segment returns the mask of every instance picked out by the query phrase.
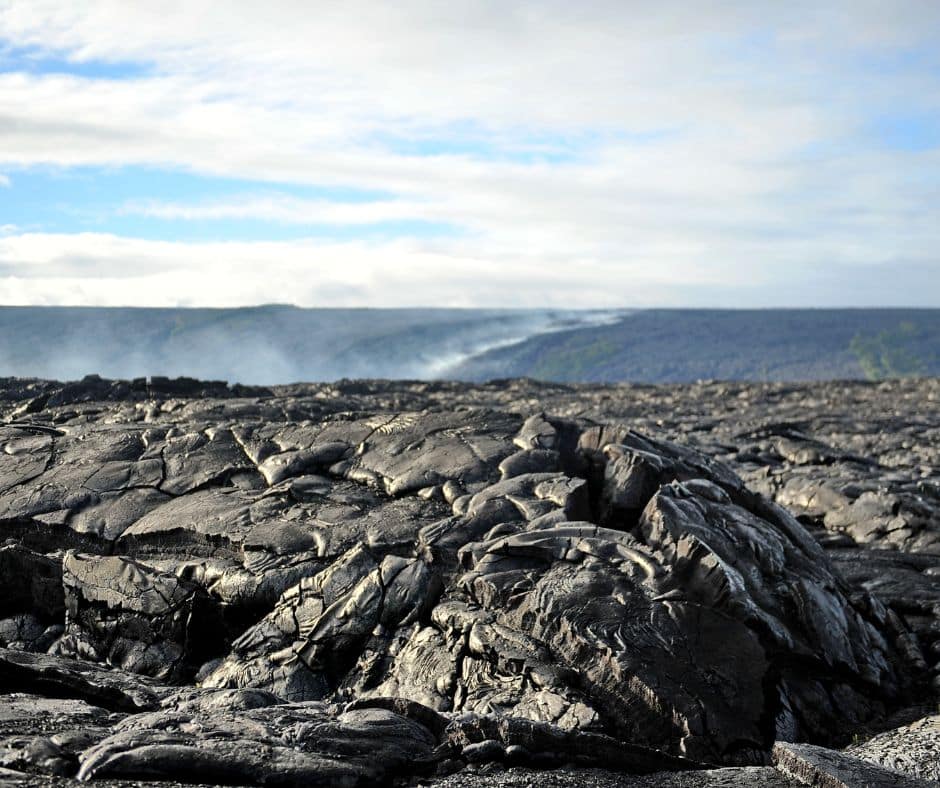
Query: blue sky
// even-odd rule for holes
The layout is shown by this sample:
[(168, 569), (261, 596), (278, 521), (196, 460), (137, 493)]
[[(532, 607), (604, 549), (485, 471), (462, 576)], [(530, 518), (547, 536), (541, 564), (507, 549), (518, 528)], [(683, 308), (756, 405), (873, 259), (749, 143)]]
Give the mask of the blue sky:
[(0, 303), (205, 304), (540, 306), (940, 306), (940, 169), (940, 5), (933, 1), (804, 3), (744, 2), (641, 4), (596, 1), (579, 7), (547, 1), (510, 3), (350, 2), (314, 14), (293, 2), (155, 4), (0, 0)]
[(413, 235), (436, 237), (460, 232), (455, 225), (415, 218), (380, 221), (356, 225), (318, 222), (312, 210), (308, 221), (298, 222), (275, 217), (199, 218), (182, 221), (147, 212), (155, 205), (170, 203), (184, 195), (186, 200), (206, 205), (227, 201), (268, 199), (303, 201), (305, 205), (332, 204), (356, 205), (390, 198), (387, 194), (375, 191), (285, 183), (269, 183), (197, 174), (176, 170), (133, 165), (103, 168), (88, 166), (69, 168), (32, 167), (17, 175), (15, 193), (12, 187), (1, 192), (4, 221), (26, 230), (59, 233), (112, 233), (124, 236), (180, 241), (283, 240), (316, 237), (335, 239), (377, 239)]

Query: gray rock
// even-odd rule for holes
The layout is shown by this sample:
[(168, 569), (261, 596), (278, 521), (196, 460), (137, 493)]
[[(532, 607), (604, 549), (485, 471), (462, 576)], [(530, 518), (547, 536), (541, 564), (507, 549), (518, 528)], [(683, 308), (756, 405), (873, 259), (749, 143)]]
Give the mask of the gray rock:
[(777, 745), (788, 767), (826, 785), (879, 765), (906, 769), (910, 779), (931, 775), (933, 722), (896, 729), (894, 712), (915, 701), (929, 704), (940, 674), (940, 430), (937, 381), (792, 386), (712, 383), (668, 387), (561, 386), (514, 380), (477, 386), (371, 381), (250, 389), (193, 381), (114, 382), (91, 378), (72, 384), (7, 381), (0, 385), (0, 412), (15, 422), (0, 426), (0, 644), (0, 718), (0, 766), (11, 779), (181, 780), (207, 783), (360, 784), (397, 780), (460, 784), (737, 785), (793, 785), (792, 779), (766, 766), (774, 740), (802, 740), (833, 746), (865, 740), (846, 753)]
[(859, 745), (849, 748), (848, 753), (863, 760), (903, 772), (911, 776), (940, 783), (940, 715), (932, 715), (896, 729), (879, 734)]
[(117, 712), (135, 712), (156, 707), (166, 692), (165, 688), (143, 677), (104, 668), (86, 660), (79, 660), (49, 655), (32, 654), (20, 651), (0, 648), (0, 692), (30, 692), (52, 698), (71, 698), (85, 701), (91, 705)]
[(88, 656), (126, 670), (169, 681), (187, 680), (219, 644), (218, 639), (222, 632), (218, 622), (219, 613), (203, 590), (188, 581), (133, 560), (116, 556), (90, 556), (68, 552), (63, 563), (63, 582), (66, 599), (66, 632), (56, 649), (59, 653), (74, 656)]
[(768, 788), (796, 788), (804, 783), (791, 779), (768, 767), (751, 767), (729, 768), (692, 772), (661, 772), (644, 776), (636, 776), (599, 769), (566, 767), (550, 770), (536, 770), (518, 767), (504, 769), (466, 769), (440, 780), (418, 782), (417, 785), (439, 788), (668, 788), (752, 788), (759, 785)]
[(210, 714), (161, 712), (133, 717), (116, 726), (116, 732), (82, 754), (79, 780), (104, 778), (182, 780), (260, 785), (353, 785), (376, 784), (403, 770), (413, 771), (432, 763), (436, 738), (420, 724), (383, 709), (362, 709), (339, 714), (323, 703), (268, 706), (240, 711), (213, 710)]
[(773, 753), (774, 765), (784, 774), (790, 776), (805, 784), (822, 788), (854, 788), (861, 785), (870, 788), (929, 788), (930, 782), (905, 775), (901, 772), (872, 764), (848, 754), (813, 745), (779, 743), (774, 746)]

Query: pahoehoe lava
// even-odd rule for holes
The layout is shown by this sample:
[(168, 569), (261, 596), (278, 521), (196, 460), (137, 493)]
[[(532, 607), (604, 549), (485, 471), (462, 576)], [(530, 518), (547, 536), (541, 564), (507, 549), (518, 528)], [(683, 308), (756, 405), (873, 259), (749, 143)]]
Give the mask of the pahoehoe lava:
[(705, 383), (666, 386), (354, 381), (261, 388), (183, 379), (113, 381), (92, 377), (74, 383), (0, 379), (0, 783), (145, 780), (210, 785), (497, 785), (774, 786), (929, 785), (940, 779), (940, 379), (805, 384)]

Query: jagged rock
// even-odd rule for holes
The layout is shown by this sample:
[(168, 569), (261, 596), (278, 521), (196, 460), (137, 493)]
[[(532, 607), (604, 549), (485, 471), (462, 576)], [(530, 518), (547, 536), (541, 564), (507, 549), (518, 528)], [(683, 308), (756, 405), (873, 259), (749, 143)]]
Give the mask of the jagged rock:
[(462, 759), (474, 763), (511, 761), (546, 766), (566, 764), (599, 767), (634, 774), (644, 774), (662, 770), (681, 771), (701, 769), (703, 765), (693, 761), (668, 755), (654, 749), (622, 741), (600, 734), (578, 731), (566, 731), (547, 723), (521, 719), (511, 716), (497, 717), (469, 714), (454, 717), (443, 733), (445, 745)]
[(498, 464), (513, 452), (509, 441), (519, 427), (518, 419), (505, 414), (483, 411), (466, 411), (457, 413), (402, 414), (374, 419), (368, 422), (373, 429), (359, 439), (355, 463), (346, 473), (349, 478), (381, 480), (388, 494), (399, 495), (449, 481), (458, 481), (465, 487), (492, 482), (498, 478)]
[(414, 700), (439, 710), (491, 714), (500, 713), (519, 718), (551, 723), (565, 730), (589, 730), (602, 728), (597, 712), (577, 687), (575, 673), (557, 665), (554, 655), (536, 639), (496, 622), (494, 614), (464, 603), (447, 601), (435, 607), (431, 615), (433, 626), (415, 628), (404, 637), (379, 686), (365, 688), (365, 697), (397, 696)]
[(940, 572), (936, 571), (938, 556), (871, 549), (845, 548), (835, 548), (828, 554), (843, 576), (857, 587), (868, 590), (896, 611), (906, 614), (930, 615), (940, 610)]
[(116, 542), (116, 549), (123, 553), (139, 556), (175, 554), (239, 558), (241, 543), (252, 527), (250, 505), (253, 499), (235, 487), (222, 487), (196, 491), (174, 498), (147, 512), (122, 533)]
[(325, 703), (268, 706), (234, 711), (215, 709), (209, 714), (160, 712), (132, 717), (115, 727), (116, 732), (82, 754), (78, 779), (159, 779), (263, 785), (328, 785), (345, 786), (378, 784), (401, 772), (413, 772), (433, 763), (436, 739), (427, 729), (414, 721), (381, 709), (356, 710), (338, 714)]
[(218, 611), (200, 588), (176, 576), (124, 557), (112, 556), (90, 556), (68, 552), (63, 563), (63, 582), (66, 598), (66, 633), (56, 648), (62, 654), (89, 657), (130, 671), (169, 681), (185, 680), (217, 648), (221, 629), (218, 622)]
[(289, 785), (362, 785), (382, 783), (397, 773), (431, 773), (441, 763), (454, 759), (466, 763), (525, 763), (547, 767), (569, 763), (637, 773), (700, 768), (697, 764), (596, 734), (563, 731), (550, 725), (511, 718), (496, 718), (473, 715), (446, 718), (414, 703), (396, 702), (355, 704), (343, 710), (324, 702), (284, 703), (270, 698), (203, 692), (186, 699), (168, 699), (163, 710), (130, 716), (113, 726), (113, 733), (81, 753), (79, 779), (171, 779)]
[(274, 611), (234, 643), (233, 654), (202, 682), (208, 687), (250, 686), (268, 689), (292, 700), (312, 700), (325, 697), (335, 685), (359, 647), (377, 627), (388, 629), (408, 624), (423, 615), (436, 598), (439, 581), (423, 561), (389, 556), (379, 562), (363, 547), (359, 545), (329, 569), (298, 584), (285, 592)]
[(133, 525), (144, 518), (150, 512), (172, 500), (170, 496), (155, 488), (135, 488), (131, 487), (122, 491), (112, 492), (101, 492), (96, 500), (88, 502), (74, 512), (69, 512), (65, 520), (70, 530), (80, 539), (84, 537), (85, 541), (76, 543), (85, 549), (105, 549), (106, 545), (113, 543)]
[[(481, 607), (499, 614), (497, 619), (543, 644), (565, 668), (579, 676), (577, 684), (585, 688), (589, 703), (600, 710), (609, 726), (629, 740), (655, 745), (716, 762), (735, 756), (736, 748), (761, 749), (764, 735), (759, 724), (764, 713), (763, 681), (768, 665), (758, 639), (747, 627), (726, 615), (681, 599), (664, 599), (657, 581), (664, 574), (653, 556), (628, 534), (583, 523), (501, 537), (463, 554), (471, 571), (461, 579), (461, 585)], [(526, 671), (526, 660), (520, 658), (517, 670)]]
[(901, 646), (911, 650), (913, 660), (924, 658), (937, 674), (940, 666), (940, 557), (922, 553), (907, 553), (874, 549), (834, 548), (829, 553), (835, 565), (845, 579), (856, 588), (865, 590), (887, 606), (890, 620), (896, 628), (901, 620), (916, 637), (913, 641), (903, 633), (897, 636)]
[(178, 435), (168, 435), (163, 442), (155, 442), (148, 446), (148, 454), (160, 453), (158, 463), (162, 461), (164, 479), (159, 485), (161, 490), (172, 495), (181, 495), (215, 482), (225, 481), (242, 471), (256, 471), (255, 466), (243, 452), (231, 430), (210, 428), (201, 431)]
[(30, 692), (52, 698), (71, 698), (85, 701), (91, 705), (117, 712), (135, 712), (157, 707), (166, 689), (144, 677), (107, 669), (85, 660), (78, 660), (57, 656), (32, 654), (0, 647), (0, 693)]
[[(776, 736), (823, 739), (843, 721), (855, 726), (880, 714), (880, 699), (898, 692), (897, 653), (883, 629), (884, 622), (849, 601), (847, 590), (817, 550), (805, 551), (803, 541), (732, 503), (722, 489), (688, 481), (662, 487), (643, 512), (638, 528), (645, 545), (665, 560), (661, 591), (720, 611), (747, 625), (758, 637), (779, 679), (781, 709), (776, 722)], [(823, 700), (815, 689), (821, 684), (839, 699), (834, 703)]]
[(474, 495), (469, 495), (456, 499), (453, 504), (454, 516), (425, 527), (419, 533), (420, 550), (429, 558), (451, 564), (460, 548), (472, 541), (483, 538), (488, 534), (495, 535), (493, 528), (508, 532), (526, 527), (526, 523), (540, 523), (544, 525), (590, 516), (587, 481), (556, 473), (526, 473), (503, 480), (484, 488)]
[(466, 573), (459, 584), (477, 604), (545, 646), (566, 666), (579, 672), (589, 698), (599, 698), (610, 724), (633, 740), (665, 742), (683, 752), (714, 761), (743, 758), (768, 746), (767, 736), (824, 737), (846, 718), (856, 725), (881, 713), (883, 699), (898, 693), (897, 650), (881, 632), (885, 622), (865, 606), (855, 607), (819, 549), (796, 521), (752, 495), (731, 472), (696, 453), (629, 433), (618, 434), (619, 444), (608, 444), (604, 431), (588, 431), (581, 442), (588, 452), (604, 451), (624, 472), (604, 473), (604, 501), (630, 501), (608, 511), (607, 520), (635, 533), (583, 523), (531, 524), (528, 530), (496, 534), (460, 550)]
[[(571, 764), (603, 781), (617, 772), (655, 772), (635, 785), (793, 784), (765, 766), (775, 739), (842, 745), (884, 727), (893, 711), (915, 700), (927, 703), (940, 674), (940, 449), (936, 415), (904, 416), (940, 397), (935, 381), (805, 386), (709, 384), (680, 387), (557, 386), (517, 380), (481, 385), (356, 382), (250, 389), (187, 380), (114, 382), (92, 377), (75, 384), (0, 383), (0, 495), (0, 645), (0, 723), (7, 699), (13, 704), (0, 729), (0, 769), (70, 778), (357, 784), (393, 779), (513, 781), (532, 778), (540, 786)], [(880, 735), (845, 756), (828, 750), (786, 750), (813, 779), (835, 779), (832, 765), (873, 761), (929, 776), (928, 722), (920, 728)], [(682, 772), (705, 763), (756, 765)]]

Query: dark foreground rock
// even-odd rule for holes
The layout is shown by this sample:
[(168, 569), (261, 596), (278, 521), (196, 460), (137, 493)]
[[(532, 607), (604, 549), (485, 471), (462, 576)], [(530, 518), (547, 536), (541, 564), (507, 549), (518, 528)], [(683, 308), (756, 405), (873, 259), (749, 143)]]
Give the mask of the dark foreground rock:
[(244, 785), (476, 784), (717, 786), (937, 779), (934, 717), (911, 723), (934, 710), (940, 657), (940, 481), (938, 455), (940, 385), (935, 381), (807, 386), (561, 387), (518, 381), (482, 386), (364, 382), (251, 390), (187, 381), (152, 386), (95, 380), (69, 384), (15, 381), (0, 401), (0, 765), (7, 779), (149, 780)]

